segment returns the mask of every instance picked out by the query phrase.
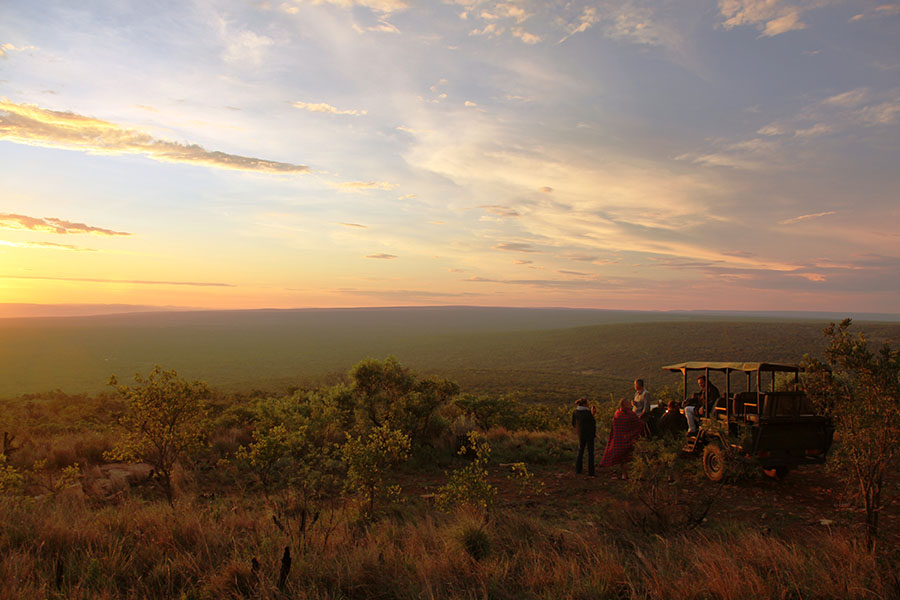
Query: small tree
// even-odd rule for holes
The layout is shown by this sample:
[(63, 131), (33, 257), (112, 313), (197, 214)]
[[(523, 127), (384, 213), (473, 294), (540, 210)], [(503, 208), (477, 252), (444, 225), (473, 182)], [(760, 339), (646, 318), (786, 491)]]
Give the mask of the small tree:
[(143, 461), (153, 465), (160, 485), (169, 503), (173, 503), (172, 473), (175, 465), (183, 455), (203, 446), (208, 425), (208, 415), (205, 401), (209, 395), (209, 389), (203, 381), (190, 382), (178, 377), (176, 370), (164, 371), (157, 365), (146, 378), (139, 374), (134, 375), (135, 386), (119, 385), (115, 376), (110, 378), (109, 384), (115, 387), (127, 406), (119, 422), (126, 434), (106, 456), (113, 460), (122, 460), (132, 462)]
[(460, 392), (455, 383), (439, 378), (418, 379), (394, 357), (390, 356), (382, 362), (372, 359), (363, 360), (350, 371), (356, 402), (358, 428), (362, 431), (387, 425), (408, 435), (412, 443), (417, 446), (428, 445), (448, 427), (441, 415), (440, 410)]
[(469, 432), (467, 442), (459, 451), (459, 455), (474, 454), (473, 462), (450, 473), (448, 483), (440, 487), (437, 493), (437, 502), (440, 507), (446, 509), (453, 507), (463, 507), (480, 512), (485, 516), (493, 503), (498, 491), (488, 480), (487, 466), (490, 460), (491, 448), (484, 436), (476, 432)]
[(885, 474), (892, 468), (896, 468), (900, 454), (900, 351), (894, 350), (885, 342), (876, 354), (870, 351), (865, 336), (861, 333), (855, 337), (849, 333), (851, 319), (846, 319), (838, 325), (831, 323), (823, 332), (828, 339), (823, 361), (805, 356), (806, 382), (807, 392), (819, 409), (833, 418), (840, 439), (831, 461), (838, 466), (846, 466), (864, 504), (866, 513), (866, 541), (870, 549), (874, 549), (877, 537), (880, 512), (886, 504), (883, 495)]
[(517, 429), (524, 409), (520, 402), (511, 393), (498, 396), (463, 394), (454, 399), (453, 404), (468, 418), (475, 422), (480, 429), (486, 431), (492, 427), (499, 425), (511, 430)]
[[(347, 487), (351, 490), (361, 492), (365, 495), (370, 515), (374, 513), (376, 497), (385, 489), (384, 480), (390, 467), (408, 459), (410, 452), (410, 437), (400, 431), (392, 430), (386, 423), (371, 430), (369, 433), (355, 437), (348, 434), (347, 441), (343, 447), (343, 456), (347, 466)], [(397, 488), (389, 488), (389, 491), (398, 492)]]

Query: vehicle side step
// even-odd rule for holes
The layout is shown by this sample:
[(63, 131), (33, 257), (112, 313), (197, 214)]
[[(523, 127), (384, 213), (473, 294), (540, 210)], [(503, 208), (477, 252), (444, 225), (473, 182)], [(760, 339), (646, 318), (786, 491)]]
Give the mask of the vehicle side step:
[(685, 445), (682, 449), (683, 452), (689, 453), (693, 453), (698, 445), (699, 435), (694, 435), (688, 434), (687, 439)]

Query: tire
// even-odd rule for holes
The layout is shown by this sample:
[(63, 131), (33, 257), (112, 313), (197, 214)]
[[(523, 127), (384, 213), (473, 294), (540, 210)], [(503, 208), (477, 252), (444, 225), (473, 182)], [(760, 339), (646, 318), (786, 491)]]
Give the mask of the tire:
[(726, 457), (724, 449), (717, 443), (710, 443), (704, 448), (703, 457), (703, 464), (704, 472), (709, 480), (715, 482), (719, 482), (724, 479), (726, 472)]

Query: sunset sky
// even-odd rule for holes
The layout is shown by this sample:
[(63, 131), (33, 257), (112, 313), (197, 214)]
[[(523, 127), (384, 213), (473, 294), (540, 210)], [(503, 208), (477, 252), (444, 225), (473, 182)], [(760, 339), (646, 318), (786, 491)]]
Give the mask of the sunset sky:
[(802, 310), (900, 312), (900, 3), (816, 0), (496, 1), (335, 0), (287, 1), (188, 0), (148, 2), (3, 0), (0, 17), (0, 303), (88, 303), (220, 308), (440, 305), (562, 306), (630, 309)]

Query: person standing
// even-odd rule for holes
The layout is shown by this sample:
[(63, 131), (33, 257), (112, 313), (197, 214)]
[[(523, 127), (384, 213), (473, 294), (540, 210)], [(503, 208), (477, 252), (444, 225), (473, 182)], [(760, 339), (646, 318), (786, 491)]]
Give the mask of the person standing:
[(587, 399), (583, 397), (576, 400), (576, 407), (572, 416), (572, 424), (578, 433), (579, 441), (579, 448), (576, 461), (576, 474), (581, 474), (583, 470), (583, 459), (586, 450), (588, 461), (588, 476), (595, 476), (595, 467), (594, 460), (595, 456), (594, 439), (596, 435), (596, 424), (594, 416), (588, 405)]
[(635, 395), (632, 404), (633, 412), (647, 424), (650, 417), (652, 397), (645, 388), (643, 379), (635, 379), (634, 384)]
[(610, 433), (603, 458), (600, 463), (601, 467), (621, 465), (621, 479), (627, 479), (627, 464), (631, 459), (635, 442), (646, 430), (645, 424), (633, 413), (631, 401), (626, 398), (622, 398), (613, 419)]

